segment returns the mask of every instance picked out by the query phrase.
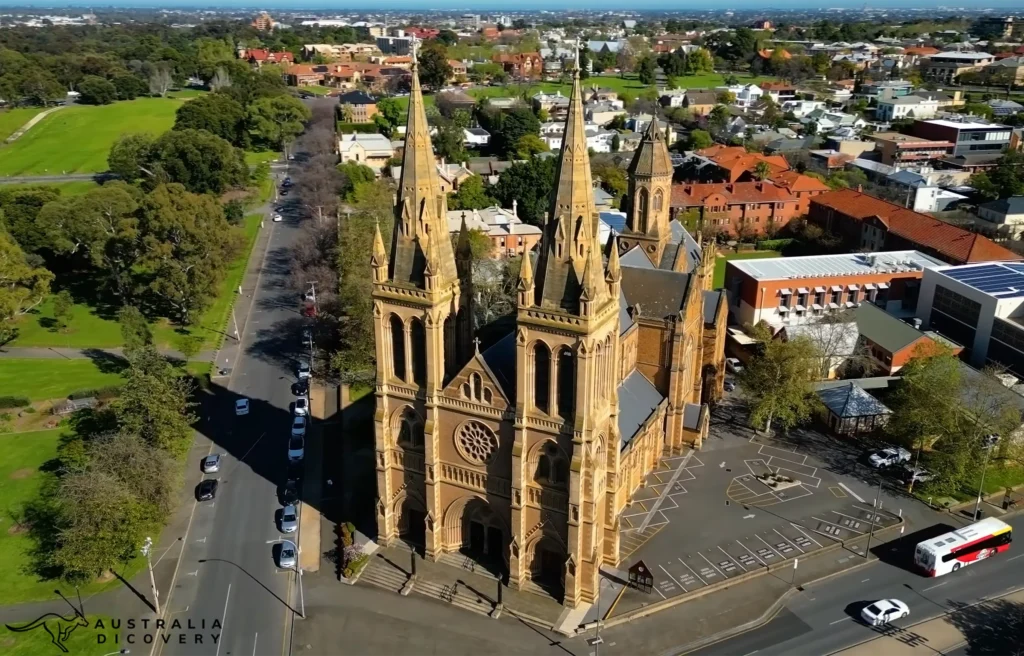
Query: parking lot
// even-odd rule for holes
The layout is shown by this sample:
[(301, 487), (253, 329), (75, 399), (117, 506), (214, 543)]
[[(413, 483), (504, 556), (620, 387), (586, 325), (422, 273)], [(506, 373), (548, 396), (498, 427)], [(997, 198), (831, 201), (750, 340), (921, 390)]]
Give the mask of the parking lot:
[[(657, 470), (648, 476), (645, 486), (636, 492), (621, 521), (620, 550), (623, 572), (641, 559), (654, 576), (654, 589), (648, 594), (629, 588), (618, 601), (614, 614), (690, 592), (754, 570), (809, 555), (825, 547), (898, 523), (901, 510), (894, 507), (872, 510), (876, 491), (858, 480), (827, 471), (810, 456), (760, 438), (752, 440), (749, 433), (722, 439), (700, 451), (663, 459)], [(840, 563), (863, 555), (863, 546), (834, 551), (835, 557)]]

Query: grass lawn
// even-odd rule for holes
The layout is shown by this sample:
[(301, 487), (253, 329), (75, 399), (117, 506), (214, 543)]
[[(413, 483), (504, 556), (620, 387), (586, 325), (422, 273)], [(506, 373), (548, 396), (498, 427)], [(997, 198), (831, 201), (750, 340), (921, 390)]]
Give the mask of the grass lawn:
[(265, 162), (273, 162), (281, 157), (281, 153), (276, 151), (262, 151), (258, 152), (254, 151), (246, 151), (245, 156), (246, 162), (251, 168)]
[[(111, 617), (92, 615), (87, 613), (86, 618), (88, 623), (87, 627), (78, 626), (63, 643), (68, 652), (77, 656), (103, 656), (112, 652), (117, 653), (121, 646), (114, 643), (115, 635), (121, 632), (123, 640), (124, 632), (111, 629)], [(63, 653), (54, 646), (50, 635), (42, 628), (19, 633), (3, 627), (0, 630), (0, 647), (7, 656), (39, 656), (45, 654), (59, 654)], [(68, 606), (65, 616), (69, 618), (73, 611)], [(72, 596), (68, 598), (75, 604), (78, 597)], [(100, 634), (106, 637), (101, 643)], [(24, 623), (12, 623), (14, 627)], [(140, 639), (142, 635), (136, 635), (136, 639)]]
[(42, 111), (42, 108), (36, 108), (16, 108), (0, 111), (0, 142), (2, 142), (33, 117)]
[(122, 340), (119, 325), (116, 320), (107, 319), (98, 315), (95, 309), (81, 303), (76, 303), (72, 310), (73, 317), (66, 332), (60, 332), (54, 327), (52, 297), (36, 308), (36, 312), (25, 316), (18, 324), (18, 338), (12, 345), (28, 347), (106, 348), (120, 347)]
[(718, 289), (724, 285), (724, 279), (726, 266), (726, 262), (730, 260), (755, 259), (772, 258), (780, 257), (781, 253), (774, 251), (749, 251), (751, 252), (731, 253), (718, 257), (716, 261), (713, 282), (713, 288)]
[(305, 86), (301, 87), (292, 87), (293, 91), (300, 92), (304, 91), (320, 96), (325, 96), (336, 90), (328, 87), (318, 86)]
[(122, 383), (123, 379), (119, 372), (110, 370), (114, 363), (108, 364), (104, 362), (100, 364), (91, 359), (35, 358), (29, 359), (12, 358), (3, 360), (0, 366), (0, 396), (17, 396), (26, 397), (33, 401), (63, 398), (75, 391), (112, 386)]
[(109, 150), (118, 137), (129, 132), (163, 133), (173, 125), (176, 109), (185, 101), (178, 99), (154, 98), (142, 98), (132, 101), (124, 101), (102, 106), (74, 105), (49, 115), (15, 142), (0, 147), (0, 175), (34, 175), (101, 172), (106, 170)]
[[(0, 451), (5, 455), (0, 461), (0, 576), (0, 605), (55, 599), (54, 588), (58, 586), (69, 599), (77, 600), (74, 588), (58, 585), (53, 581), (41, 580), (27, 568), (34, 543), (27, 532), (14, 526), (14, 518), (19, 517), (25, 505), (36, 498), (47, 474), (38, 470), (46, 463), (55, 457), (62, 429), (0, 435)], [(46, 635), (42, 630), (18, 634), (0, 628), (0, 654), (33, 654), (51, 653), (38, 646), (43, 642), (33, 642), (38, 635)], [(80, 589), (83, 597), (105, 588), (118, 585), (116, 579), (111, 582), (89, 584)], [(138, 558), (127, 565), (124, 575), (128, 579), (140, 570), (145, 560)], [(106, 654), (110, 651), (89, 651), (83, 642), (83, 650), (70, 653)], [(76, 632), (84, 635), (88, 630), (81, 628)], [(16, 638), (16, 643), (9, 642), (12, 636)], [(31, 649), (26, 645), (35, 645), (36, 649)]]
[(191, 99), (208, 93), (207, 90), (191, 88), (176, 90), (171, 91), (166, 94), (166, 98), (179, 99)]

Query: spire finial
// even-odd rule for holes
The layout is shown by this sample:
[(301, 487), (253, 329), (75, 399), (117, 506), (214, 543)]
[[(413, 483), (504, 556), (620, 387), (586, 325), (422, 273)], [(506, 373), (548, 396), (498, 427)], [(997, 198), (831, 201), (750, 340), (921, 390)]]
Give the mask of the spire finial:
[(414, 71), (418, 68), (418, 59), (419, 41), (417, 37), (413, 36), (410, 44), (411, 62)]
[(478, 355), (480, 354), (480, 345), (481, 341), (479, 337), (475, 337), (474, 340), (475, 354)]
[(574, 50), (574, 77), (578, 78), (580, 70), (580, 52), (582, 48), (582, 44), (581, 39), (579, 35), (577, 35), (576, 42)]

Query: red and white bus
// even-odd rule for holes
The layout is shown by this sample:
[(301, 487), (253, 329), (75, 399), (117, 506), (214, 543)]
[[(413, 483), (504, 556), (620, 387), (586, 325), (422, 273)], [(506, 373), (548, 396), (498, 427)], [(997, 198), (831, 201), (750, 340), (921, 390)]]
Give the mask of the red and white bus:
[(996, 518), (988, 518), (920, 543), (915, 548), (914, 563), (928, 576), (940, 576), (1009, 549), (1012, 539), (1012, 527)]

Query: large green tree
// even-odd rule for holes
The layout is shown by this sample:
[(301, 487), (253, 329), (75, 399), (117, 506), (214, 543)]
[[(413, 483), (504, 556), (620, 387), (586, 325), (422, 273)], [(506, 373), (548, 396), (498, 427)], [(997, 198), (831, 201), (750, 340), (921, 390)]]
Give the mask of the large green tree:
[(45, 268), (30, 264), (25, 254), (15, 240), (0, 225), (0, 344), (9, 340), (15, 333), (15, 320), (42, 302), (48, 294), (53, 275)]
[(459, 186), (458, 190), (448, 195), (448, 209), (453, 210), (463, 210), (482, 209), (494, 205), (496, 200), (487, 194), (482, 177), (474, 175), (464, 180)]
[(817, 345), (807, 336), (799, 336), (785, 340), (773, 337), (769, 327), (763, 324), (752, 327), (752, 335), (757, 342), (758, 353), (750, 358), (743, 370), (737, 376), (742, 394), (750, 405), (750, 421), (752, 425), (770, 432), (774, 423), (787, 429), (809, 418), (817, 403), (811, 384), (817, 377), (821, 357)]
[(246, 127), (247, 116), (245, 108), (236, 100), (226, 94), (218, 93), (210, 93), (192, 100), (180, 106), (177, 111), (174, 129), (179, 130), (189, 129), (198, 130), (205, 130), (232, 143), (236, 147), (245, 148), (249, 146), (249, 137)]
[(191, 447), (193, 433), (191, 425), (196, 419), (192, 412), (193, 404), (190, 399), (192, 388), (191, 380), (178, 369), (174, 367), (150, 344), (128, 354), (129, 365), (125, 372), (126, 383), (121, 394), (112, 406), (121, 431), (138, 437), (144, 443), (172, 454), (181, 455)]
[(145, 154), (143, 168), (153, 173), (142, 179), (147, 189), (164, 182), (180, 183), (188, 190), (195, 193), (222, 193), (228, 189), (245, 185), (249, 177), (249, 170), (242, 150), (234, 147), (227, 141), (204, 130), (170, 130), (155, 140)]
[(92, 105), (102, 105), (109, 104), (117, 100), (118, 93), (117, 89), (112, 82), (104, 78), (96, 76), (87, 76), (78, 84), (78, 91), (80, 95), (79, 102)]
[(452, 68), (448, 60), (447, 49), (440, 42), (429, 42), (418, 54), (419, 79), (424, 86), (430, 89), (439, 89), (444, 86), (452, 75)]
[(254, 142), (275, 149), (280, 149), (303, 131), (305, 122), (311, 118), (311, 111), (296, 97), (285, 95), (258, 98), (248, 109), (248, 118), (249, 132)]
[(554, 183), (556, 158), (547, 158), (533, 158), (528, 161), (515, 163), (501, 175), (497, 183), (492, 187), (490, 192), (502, 207), (512, 207), (513, 200), (518, 203), (518, 215), (525, 222), (540, 226), (545, 213), (549, 211), (550, 197)]
[(46, 236), (37, 226), (37, 218), (41, 210), (46, 204), (59, 198), (60, 192), (55, 187), (10, 185), (11, 186), (0, 186), (0, 210), (3, 214), (2, 223), (10, 234), (27, 253), (37, 253), (49, 246)]

